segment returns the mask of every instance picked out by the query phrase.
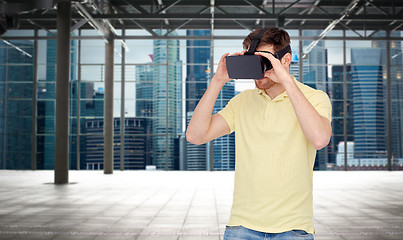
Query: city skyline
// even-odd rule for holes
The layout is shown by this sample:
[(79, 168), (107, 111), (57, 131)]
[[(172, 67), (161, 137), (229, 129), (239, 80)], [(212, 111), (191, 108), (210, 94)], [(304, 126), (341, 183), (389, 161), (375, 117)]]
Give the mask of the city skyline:
[[(173, 169), (176, 163), (171, 162), (171, 158), (176, 160), (175, 143), (170, 143), (169, 147), (165, 147), (166, 138), (170, 140), (182, 135), (185, 128), (182, 124), (188, 112), (179, 106), (190, 100), (198, 99), (205, 92), (199, 89), (198, 97), (193, 98), (182, 94), (189, 92), (183, 89), (188, 81), (182, 77), (189, 73), (188, 67), (197, 65), (196, 61), (183, 62), (182, 55), (190, 48), (181, 46), (182, 40), (172, 40), (175, 44), (166, 49), (166, 40), (153, 40), (154, 48), (153, 53), (147, 52), (148, 61), (140, 64), (127, 63), (126, 92), (130, 93), (126, 100), (126, 108), (130, 109), (126, 114), (126, 118), (141, 115), (138, 99), (151, 103), (152, 109), (143, 117), (159, 119), (161, 122), (155, 122), (153, 127), (162, 126), (161, 131), (153, 133), (162, 136), (160, 144), (150, 144), (160, 147), (155, 152), (156, 156), (166, 155), (158, 161), (161, 169), (166, 163), (167, 158), (169, 168)], [(54, 145), (54, 110), (55, 88), (55, 64), (56, 48), (55, 39), (41, 42), (46, 44), (46, 65), (38, 65), (38, 69), (46, 69), (46, 77), (38, 79), (38, 129), (37, 134), (38, 168), (47, 169), (52, 169)], [(333, 51), (327, 47), (325, 40), (313, 50), (308, 58), (303, 60), (304, 64), (304, 82), (327, 92), (336, 90), (335, 84), (340, 84), (342, 80), (340, 69), (336, 71), (339, 77), (336, 77), (333, 67), (338, 66), (327, 62), (331, 58), (328, 53)], [(381, 41), (371, 43), (371, 48), (365, 47), (349, 48), (351, 60), (346, 64), (356, 69), (351, 70), (356, 79), (360, 79), (360, 71), (365, 71), (366, 66), (377, 69), (376, 78), (378, 83), (385, 78), (383, 66), (385, 65), (385, 43)], [(103, 91), (103, 83), (102, 64), (90, 64), (82, 63), (81, 68), (87, 69), (81, 72), (86, 73), (81, 76), (82, 82), (81, 91), (85, 91), (81, 98), (81, 122), (87, 117), (102, 117), (104, 113), (92, 114), (86, 114), (86, 102), (90, 101), (94, 93)], [(402, 119), (399, 102), (400, 90), (398, 81), (401, 77), (401, 71), (397, 68), (393, 68), (391, 74), (393, 87), (392, 98), (393, 130), (392, 134), (393, 142), (392, 150), (395, 157), (402, 157), (401, 135), (397, 134), (402, 130)], [(72, 120), (70, 126), (71, 139), (70, 168), (75, 168), (76, 156), (75, 149), (77, 145), (74, 135), (78, 124), (74, 122), (76, 111), (74, 100), (77, 96), (72, 94), (72, 99), (70, 108)], [(330, 144), (328, 150), (323, 150), (317, 154), (322, 162), (318, 165), (320, 169), (324, 169), (328, 163), (334, 163), (338, 144), (336, 137), (334, 142)], [(150, 65), (149, 71), (153, 77), (148, 88), (153, 92), (153, 96), (148, 96), (141, 88), (141, 76), (136, 74), (140, 69)], [(73, 90), (78, 71), (77, 66), (78, 49), (76, 41), (72, 41), (71, 62), (71, 85)], [(166, 78), (170, 84), (174, 83), (176, 87), (169, 86), (169, 116), (173, 117), (166, 120), (165, 115), (154, 114), (153, 106), (160, 107), (159, 113), (168, 106), (164, 105), (166, 97)], [(398, 56), (392, 58), (392, 66), (398, 66), (402, 63), (400, 43), (391, 42), (391, 56)], [(223, 153), (217, 149), (217, 144), (229, 144), (232, 140), (225, 142), (215, 140), (212, 148), (206, 149), (206, 154), (212, 155), (217, 159), (216, 153)], [(120, 117), (120, 88), (118, 87), (115, 92), (115, 117)], [(30, 143), (26, 145), (24, 165), (29, 166), (30, 151)], [(175, 54), (173, 58), (169, 60), (169, 66), (163, 61), (165, 52)], [(207, 56), (201, 66), (207, 67), (202, 71), (211, 73)], [(119, 87), (119, 61), (115, 66), (115, 74), (118, 73), (114, 80)], [(214, 109), (217, 111), (222, 108), (231, 97), (229, 95)], [(237, 84), (241, 81), (231, 81), (224, 87), (237, 89)], [(385, 153), (386, 140), (382, 139), (381, 149), (376, 151)], [(357, 60), (357, 56), (363, 56), (376, 51), (374, 56)], [(219, 46), (214, 51), (214, 59), (221, 56), (215, 53), (225, 49)], [(17, 89), (13, 89), (19, 99), (24, 94)], [(33, 41), (26, 41), (26, 48), (32, 48)], [(253, 80), (243, 80), (249, 84), (254, 88)], [(293, 57), (298, 58), (297, 50), (293, 48)], [(293, 62), (293, 71), (298, 71), (298, 65)], [(157, 61), (150, 62), (150, 54), (157, 59)], [(16, 45), (24, 46), (22, 42), (14, 41)], [(375, 62), (368, 62), (367, 59), (380, 59)], [(208, 82), (210, 77), (206, 74), (204, 81)], [(385, 95), (379, 95), (378, 99), (385, 99)], [(29, 58), (28, 64), (32, 69), (31, 58)], [(356, 141), (355, 148), (360, 148), (360, 144)], [(385, 116), (386, 112), (382, 110), (379, 114)], [(25, 135), (30, 137), (31, 133), (27, 130)], [(380, 136), (385, 136), (385, 132), (376, 134)], [(382, 123), (380, 129), (385, 128), (386, 124)], [(26, 118), (30, 119), (33, 114), (28, 114)], [(161, 95), (154, 98), (154, 92)], [(146, 162), (152, 163), (151, 156)], [(4, 45), (3, 49), (13, 49)], [(354, 134), (355, 139), (359, 139), (359, 135)], [(80, 155), (85, 154), (80, 147)], [(0, 135), (9, 136), (3, 131)], [(25, 88), (25, 92), (30, 92), (29, 88)], [(25, 82), (33, 81), (30, 77)], [(357, 154), (361, 154), (360, 151), (353, 151)], [(5, 160), (1, 164), (4, 169)], [(379, 86), (384, 88), (384, 82)], [(168, 128), (168, 137), (165, 135)], [(169, 154), (165, 155), (168, 148)], [(184, 59), (189, 60), (188, 55)], [(100, 99), (92, 101), (104, 101)], [(357, 122), (360, 118), (354, 118)], [(81, 140), (86, 136), (80, 136)], [(215, 153), (207, 153), (211, 150)], [(172, 75), (166, 76), (167, 72)], [(165, 128), (166, 121), (169, 123)], [(156, 52), (155, 48), (161, 50)], [(206, 163), (207, 168), (210, 162)], [(147, 95), (141, 97), (143, 93)], [(3, 150), (5, 145), (3, 140)], [(163, 100), (156, 100), (162, 98)]]

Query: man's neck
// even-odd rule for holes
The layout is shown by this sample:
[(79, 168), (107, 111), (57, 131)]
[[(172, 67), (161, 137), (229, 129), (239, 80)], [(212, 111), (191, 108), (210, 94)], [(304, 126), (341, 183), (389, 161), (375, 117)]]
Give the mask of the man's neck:
[(267, 89), (265, 89), (265, 93), (272, 99), (276, 98), (278, 95), (282, 94), (285, 90), (285, 89), (282, 84), (278, 83), (275, 84), (271, 87)]

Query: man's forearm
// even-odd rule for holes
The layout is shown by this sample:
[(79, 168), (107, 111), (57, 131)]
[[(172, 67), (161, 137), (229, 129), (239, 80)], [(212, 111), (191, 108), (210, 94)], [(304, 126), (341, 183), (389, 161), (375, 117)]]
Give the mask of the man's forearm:
[(195, 142), (204, 137), (207, 133), (209, 129), (212, 117), (212, 115), (215, 103), (220, 92), (225, 83), (218, 81), (214, 76), (208, 87), (205, 93), (194, 110), (193, 115), (189, 124), (186, 135), (188, 139), (194, 139)]
[(284, 87), (286, 90), (294, 109), (302, 130), (306, 138), (313, 144), (316, 149), (320, 149), (327, 145), (329, 141), (331, 134), (331, 127), (329, 121), (324, 117), (318, 114), (316, 110), (303, 94), (296, 84), (292, 78), (283, 82)]

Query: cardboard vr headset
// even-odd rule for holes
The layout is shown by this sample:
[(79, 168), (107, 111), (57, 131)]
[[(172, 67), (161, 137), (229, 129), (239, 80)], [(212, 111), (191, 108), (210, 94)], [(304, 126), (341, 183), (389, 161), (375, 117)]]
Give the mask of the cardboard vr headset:
[[(260, 56), (254, 54), (261, 38), (268, 29), (263, 29), (253, 37), (249, 48), (247, 52), (243, 55), (233, 56), (227, 56), (226, 61), (227, 71), (230, 79), (260, 79), (264, 77), (264, 72), (269, 70), (273, 68), (271, 62), (267, 58)], [(271, 54), (278, 59), (280, 59), (287, 53), (291, 51), (290, 45), (287, 45), (286, 47), (279, 51), (274, 54), (266, 51), (259, 51), (264, 52)]]

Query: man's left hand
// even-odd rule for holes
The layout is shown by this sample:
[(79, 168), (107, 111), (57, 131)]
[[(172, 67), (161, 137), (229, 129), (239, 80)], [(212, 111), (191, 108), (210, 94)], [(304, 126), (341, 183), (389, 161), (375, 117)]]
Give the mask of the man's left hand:
[(283, 84), (284, 82), (285, 81), (290, 79), (290, 75), (288, 73), (285, 69), (283, 64), (282, 61), (274, 57), (272, 54), (263, 52), (256, 52), (253, 54), (258, 55), (267, 58), (271, 63), (273, 67), (271, 70), (265, 72), (265, 77), (267, 77), (278, 83)]

